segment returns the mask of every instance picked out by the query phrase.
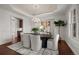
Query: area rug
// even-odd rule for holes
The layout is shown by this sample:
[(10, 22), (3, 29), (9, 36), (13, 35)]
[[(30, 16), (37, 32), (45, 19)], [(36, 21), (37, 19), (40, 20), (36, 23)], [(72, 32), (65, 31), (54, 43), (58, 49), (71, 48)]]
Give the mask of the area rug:
[(57, 55), (58, 53), (59, 52), (55, 51), (45, 48), (47, 49), (42, 48), (40, 51), (34, 51), (30, 49), (28, 49), (24, 47), (23, 48), (22, 42), (18, 42), (18, 43), (13, 44), (9, 46), (6, 46), (9, 48), (13, 50), (22, 55)]

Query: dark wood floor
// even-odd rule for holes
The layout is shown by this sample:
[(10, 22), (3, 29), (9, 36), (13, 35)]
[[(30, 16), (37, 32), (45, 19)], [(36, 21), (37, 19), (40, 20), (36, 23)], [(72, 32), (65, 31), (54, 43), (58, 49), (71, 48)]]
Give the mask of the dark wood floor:
[(7, 46), (11, 45), (13, 43), (8, 43), (6, 44), (0, 45), (0, 55), (19, 55), (21, 54), (17, 53), (14, 51), (8, 48)]
[[(59, 51), (59, 55), (73, 55), (73, 53), (69, 47), (66, 43), (66, 42), (62, 40), (60, 41), (59, 42), (59, 46), (58, 44)], [(8, 48), (7, 46), (12, 44), (13, 43), (8, 43), (6, 44), (0, 45), (0, 55), (20, 55), (20, 54)]]
[(74, 54), (70, 48), (64, 40), (60, 40), (58, 46), (59, 51), (59, 55), (74, 55)]

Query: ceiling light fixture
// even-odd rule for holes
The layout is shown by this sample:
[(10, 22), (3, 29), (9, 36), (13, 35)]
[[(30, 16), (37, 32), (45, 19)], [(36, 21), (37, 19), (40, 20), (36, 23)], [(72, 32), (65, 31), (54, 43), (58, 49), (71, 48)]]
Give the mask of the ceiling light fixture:
[(39, 7), (39, 4), (34, 4), (33, 7), (35, 9), (39, 9), (40, 5)]
[[(40, 21), (40, 19), (34, 15), (32, 19), (35, 23), (41, 22)], [(35, 10), (36, 13), (38, 8), (39, 10), (40, 5), (39, 7), (39, 4), (33, 4), (33, 7)]]
[(36, 23), (40, 22), (40, 19), (37, 17), (33, 17), (32, 20)]

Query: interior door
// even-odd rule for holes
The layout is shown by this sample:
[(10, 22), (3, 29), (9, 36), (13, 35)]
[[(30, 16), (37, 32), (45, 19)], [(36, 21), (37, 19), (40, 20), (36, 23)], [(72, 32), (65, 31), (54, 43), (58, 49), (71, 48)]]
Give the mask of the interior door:
[(16, 39), (17, 35), (17, 19), (16, 18), (12, 18), (11, 20), (11, 24), (10, 25), (11, 30), (12, 42), (14, 43), (18, 41)]

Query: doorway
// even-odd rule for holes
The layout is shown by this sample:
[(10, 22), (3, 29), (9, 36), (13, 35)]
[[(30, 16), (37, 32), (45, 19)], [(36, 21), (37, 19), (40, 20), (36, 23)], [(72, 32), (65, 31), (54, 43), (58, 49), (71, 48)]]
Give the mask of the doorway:
[(20, 38), (21, 34), (22, 30), (23, 32), (23, 19), (15, 17), (12, 17), (10, 21), (11, 22), (10, 25), (11, 33), (12, 39), (12, 43), (17, 43), (15, 42), (21, 41), (21, 36)]

